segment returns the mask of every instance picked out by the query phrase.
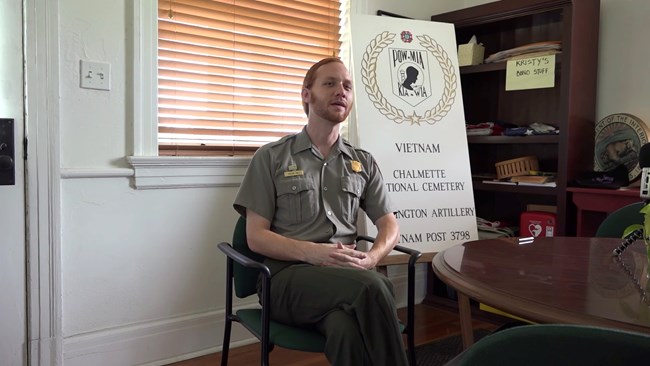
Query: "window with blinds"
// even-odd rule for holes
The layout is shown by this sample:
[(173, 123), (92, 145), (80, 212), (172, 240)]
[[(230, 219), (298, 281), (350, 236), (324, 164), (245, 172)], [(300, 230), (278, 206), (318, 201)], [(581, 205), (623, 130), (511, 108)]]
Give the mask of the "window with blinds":
[(158, 142), (160, 155), (231, 155), (250, 154), (263, 144), (301, 130), (306, 123), (300, 96), (302, 81), (307, 70), (313, 63), (325, 57), (339, 54), (341, 0), (262, 0), (254, 1), (224, 0), (158, 0)]

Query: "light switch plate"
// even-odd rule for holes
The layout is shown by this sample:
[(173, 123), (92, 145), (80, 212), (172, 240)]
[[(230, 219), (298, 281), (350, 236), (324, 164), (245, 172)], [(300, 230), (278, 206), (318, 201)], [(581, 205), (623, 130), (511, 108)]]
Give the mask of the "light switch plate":
[(111, 76), (109, 63), (97, 62), (84, 60), (80, 60), (80, 87), (85, 88), (103, 90), (110, 90), (110, 82)]

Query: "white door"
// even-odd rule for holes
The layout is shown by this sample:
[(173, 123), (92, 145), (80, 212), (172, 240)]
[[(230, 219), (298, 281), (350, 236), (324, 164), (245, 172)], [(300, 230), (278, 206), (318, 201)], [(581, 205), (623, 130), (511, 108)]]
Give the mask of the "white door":
[[(0, 13), (2, 17), (0, 26), (0, 181), (11, 169), (15, 170), (15, 183), (0, 185), (0, 365), (13, 366), (26, 365), (26, 341), (27, 337), (26, 302), (25, 203), (23, 143), (24, 130), (23, 53), (23, 23), (22, 1), (4, 1), (0, 2)], [(14, 148), (13, 168), (7, 169), (10, 162), (7, 157), (9, 144), (3, 145), (3, 139), (12, 139)], [(13, 128), (13, 136), (6, 135)]]

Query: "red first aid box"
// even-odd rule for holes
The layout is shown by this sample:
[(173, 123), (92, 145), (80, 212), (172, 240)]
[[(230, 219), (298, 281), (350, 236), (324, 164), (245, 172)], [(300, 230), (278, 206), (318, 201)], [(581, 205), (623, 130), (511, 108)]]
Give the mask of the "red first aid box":
[(553, 237), (555, 232), (556, 224), (556, 216), (554, 213), (538, 211), (528, 211), (522, 213), (520, 216), (520, 237)]

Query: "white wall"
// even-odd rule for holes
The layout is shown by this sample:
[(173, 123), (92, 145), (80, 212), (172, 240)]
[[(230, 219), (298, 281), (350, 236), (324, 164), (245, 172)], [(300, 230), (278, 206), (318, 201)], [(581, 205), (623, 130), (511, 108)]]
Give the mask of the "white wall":
[(462, 8), (465, 1), (443, 0), (439, 1), (421, 0), (409, 0), (405, 1), (385, 0), (350, 0), (354, 11), (355, 6), (360, 14), (376, 14), (378, 9), (384, 11), (420, 20), (430, 20), (431, 15)]
[[(59, 0), (60, 118), (61, 164), (64, 174), (61, 183), (61, 224), (63, 332), (64, 365), (115, 365), (158, 364), (220, 350), (222, 327), (224, 258), (216, 252), (215, 243), (229, 239), (236, 216), (231, 206), (237, 187), (137, 190), (133, 188), (125, 157), (132, 154), (130, 110), (131, 96), (127, 86), (131, 56), (127, 43), (127, 21), (131, 18), (129, 0)], [(644, 45), (650, 6), (648, 0), (602, 0), (600, 62), (597, 118), (616, 112), (631, 113), (650, 123), (648, 101), (650, 79), (644, 69), (649, 50)], [(456, 9), (461, 5), (475, 5), (490, 1), (370, 0), (353, 0), (353, 11), (372, 15), (379, 9), (425, 20), (432, 14)], [(111, 64), (111, 92), (79, 88), (79, 59), (107, 62)], [(234, 334), (234, 341), (252, 341), (245, 332)]]
[[(126, 68), (130, 61), (126, 56), (127, 52), (126, 34), (127, 4), (131, 0), (109, 1), (59, 0), (60, 36), (60, 59), (61, 101), (60, 105), (61, 127), (61, 163), (63, 168), (106, 168), (119, 166), (126, 167), (125, 157), (132, 149), (129, 141), (131, 121), (126, 107), (129, 96), (126, 90)], [(89, 89), (80, 89), (79, 84), (79, 63), (81, 59), (111, 63), (111, 91), (104, 91)]]
[(598, 86), (598, 93), (596, 117), (600, 119), (615, 113), (630, 113), (644, 121), (646, 125), (650, 125), (650, 80), (647, 63), (650, 58), (650, 48), (644, 45), (650, 28), (648, 21), (650, 17), (650, 2), (643, 0), (601, 0), (601, 9)]

